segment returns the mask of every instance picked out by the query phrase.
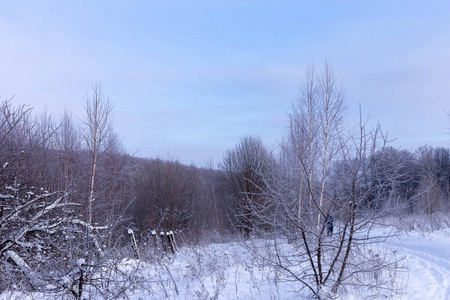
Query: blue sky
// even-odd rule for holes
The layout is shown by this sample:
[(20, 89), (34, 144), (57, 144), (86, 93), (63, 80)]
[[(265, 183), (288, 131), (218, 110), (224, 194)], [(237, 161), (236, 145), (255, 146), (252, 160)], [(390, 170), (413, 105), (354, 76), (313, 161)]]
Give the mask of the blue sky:
[(449, 146), (450, 121), (443, 109), (450, 109), (450, 1), (188, 1), (6, 1), (0, 4), (0, 98), (5, 99), (15, 95), (14, 102), (30, 104), (39, 113), (45, 106), (56, 116), (61, 115), (65, 107), (82, 119), (84, 99), (92, 83), (101, 80), (104, 93), (115, 103), (115, 128), (129, 152), (138, 151), (138, 157), (174, 157), (183, 162), (203, 166), (211, 158), (216, 165), (221, 160), (225, 151), (235, 145), (246, 134), (260, 135), (268, 147), (275, 147), (285, 131), (287, 114), (295, 98), (306, 67), (312, 63), (320, 67), (324, 59), (329, 60), (346, 89), (349, 123), (356, 121), (360, 102), (364, 114), (381, 123), (391, 138), (397, 138), (391, 145), (411, 150), (422, 145)]

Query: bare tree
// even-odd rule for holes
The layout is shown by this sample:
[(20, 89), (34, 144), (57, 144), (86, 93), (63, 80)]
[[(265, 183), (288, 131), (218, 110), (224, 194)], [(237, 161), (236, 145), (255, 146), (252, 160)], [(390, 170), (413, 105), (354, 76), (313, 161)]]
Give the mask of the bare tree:
[[(443, 201), (444, 192), (446, 189), (445, 185), (446, 179), (445, 181), (446, 173), (441, 171), (441, 167), (438, 162), (443, 159), (442, 155), (437, 155), (436, 151), (437, 150), (430, 146), (424, 146), (417, 149), (418, 163), (420, 175), (417, 198), (416, 196), (414, 205), (420, 212), (424, 212), (429, 216), (433, 215), (436, 212), (443, 209)], [(444, 183), (442, 187), (440, 183)]]
[(103, 149), (103, 144), (110, 130), (112, 130), (112, 112), (113, 106), (108, 97), (106, 99), (102, 93), (100, 82), (92, 85), (92, 94), (86, 98), (85, 110), (86, 112), (86, 119), (84, 122), (84, 128), (83, 135), (86, 145), (91, 157), (91, 161), (89, 187), (89, 193), (87, 206), (88, 212), (87, 224), (91, 226), (93, 215), (93, 203), (95, 200), (94, 193), (95, 187), (95, 183), (97, 172), (99, 156)]
[(188, 230), (193, 228), (195, 221), (192, 216), (196, 213), (194, 211), (202, 208), (198, 206), (197, 201), (199, 190), (199, 182), (196, 169), (193, 167), (185, 166), (176, 161), (165, 161), (157, 159), (155, 160), (141, 160), (136, 169), (135, 179), (136, 199), (131, 208), (133, 215), (133, 219), (142, 236), (146, 236), (153, 230)]
[[(265, 197), (261, 197), (261, 192), (265, 185), (264, 178), (265, 173), (270, 169), (273, 160), (269, 152), (258, 137), (246, 136), (236, 145), (234, 149), (227, 151), (220, 168), (225, 172), (226, 180), (229, 187), (229, 202), (231, 216), (236, 228), (243, 233), (247, 239), (251, 231), (255, 228), (260, 226), (257, 216), (261, 216), (262, 213), (270, 214), (270, 204)], [(258, 214), (254, 214), (254, 210), (258, 210)]]
[(38, 123), (31, 115), (32, 109), (26, 105), (22, 105), (15, 107), (12, 104), (12, 99), (2, 102), (0, 109), (0, 159), (3, 168), (0, 171), (3, 184), (9, 184), (15, 180), (24, 184), (33, 182), (38, 179), (42, 179), (42, 168), (36, 167), (42, 161), (37, 158), (38, 149), (43, 147), (55, 132), (55, 129), (44, 126), (39, 127)]
[(304, 185), (307, 191), (307, 206), (300, 192), (299, 199), (299, 216), (304, 206), (309, 211), (309, 222), (314, 223), (320, 228), (322, 217), (326, 214), (323, 207), (326, 196), (325, 184), (329, 175), (330, 168), (335, 160), (339, 159), (340, 151), (340, 139), (344, 108), (344, 90), (339, 84), (329, 63), (325, 62), (323, 71), (319, 76), (313, 66), (306, 70), (305, 81), (301, 88), (300, 95), (293, 105), (292, 111), (289, 116), (289, 133), (284, 146), (285, 150), (292, 151), (293, 161), (298, 168), (301, 191)]
[(5, 101), (0, 108), (0, 123), (1, 163), (0, 174), (1, 178), (0, 195), (0, 273), (2, 279), (1, 289), (9, 288), (11, 283), (22, 284), (25, 289), (29, 288), (40, 289), (54, 279), (52, 272), (58, 263), (63, 264), (66, 252), (60, 250), (60, 246), (65, 244), (64, 237), (67, 233), (65, 224), (63, 211), (74, 204), (67, 201), (67, 194), (59, 191), (49, 191), (41, 187), (49, 181), (41, 179), (46, 175), (43, 167), (46, 163), (37, 158), (44, 153), (43, 148), (54, 133), (53, 126), (43, 126), (31, 118), (31, 109), (23, 105), (15, 108), (10, 101)]
[(72, 120), (72, 115), (69, 111), (65, 110), (60, 122), (60, 127), (55, 137), (56, 143), (55, 147), (58, 155), (60, 170), (62, 181), (63, 190), (69, 190), (71, 187), (74, 188), (77, 173), (75, 166), (78, 163), (77, 158), (77, 152), (80, 152), (81, 148), (79, 133)]
[[(395, 170), (380, 183), (378, 179), (381, 160), (376, 160), (376, 154), (383, 153), (387, 140), (379, 125), (370, 129), (362, 119), (354, 134), (346, 135), (342, 127), (343, 113), (343, 90), (338, 85), (329, 64), (325, 62), (324, 71), (317, 78), (313, 69), (308, 69), (306, 76), (306, 83), (303, 87), (301, 96), (293, 108), (290, 118), (289, 134), (283, 145), (280, 163), (263, 177), (262, 193), (272, 205), (276, 212), (269, 218), (265, 218), (257, 209), (252, 209), (251, 214), (267, 222), (274, 229), (272, 238), (265, 248), (261, 248), (256, 242), (251, 248), (267, 262), (271, 263), (282, 279), (299, 281), (299, 290), (306, 289), (315, 299), (338, 298), (345, 290), (362, 288), (386, 295), (390, 295), (399, 289), (395, 282), (381, 280), (385, 273), (396, 274), (401, 270), (398, 266), (399, 259), (391, 254), (377, 248), (378, 243), (394, 235), (389, 229), (386, 234), (377, 234), (371, 229), (382, 224), (381, 220), (394, 212), (394, 205), (389, 205), (394, 199), (389, 191), (399, 176)], [(293, 252), (285, 252), (283, 248), (287, 247), (282, 236), (287, 237), (290, 242), (294, 242), (298, 250)], [(366, 209), (369, 201), (378, 201), (384, 204), (376, 210)], [(331, 236), (326, 235), (328, 226), (335, 226)], [(333, 223), (329, 216), (335, 217)]]
[[(79, 132), (72, 122), (70, 114), (66, 113), (59, 127), (54, 125), (51, 117), (46, 114), (39, 118), (33, 118), (32, 109), (25, 105), (13, 106), (11, 100), (4, 101), (0, 107), (0, 291), (17, 288), (24, 292), (39, 291), (49, 298), (65, 298), (68, 294), (77, 299), (94, 298), (115, 299), (125, 295), (139, 277), (135, 273), (123, 272), (118, 266), (126, 252), (119, 252), (111, 240), (120, 236), (119, 224), (123, 221), (122, 216), (128, 204), (118, 205), (118, 198), (125, 199), (131, 195), (132, 160), (121, 152), (119, 140), (110, 130), (110, 104), (103, 106), (100, 88), (95, 85), (93, 98), (88, 98), (86, 108), (88, 114), (84, 135), (88, 151), (80, 147)], [(103, 224), (97, 226), (95, 209), (100, 207), (104, 209), (101, 216)], [(90, 157), (88, 172), (83, 164)], [(86, 193), (89, 197), (86, 204)]]

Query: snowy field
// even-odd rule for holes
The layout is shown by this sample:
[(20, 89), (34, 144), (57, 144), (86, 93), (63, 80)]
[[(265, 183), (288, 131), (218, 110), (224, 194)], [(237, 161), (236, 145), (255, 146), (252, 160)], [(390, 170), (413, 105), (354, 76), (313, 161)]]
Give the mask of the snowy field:
[[(157, 263), (145, 263), (135, 260), (122, 261), (120, 265), (123, 271), (132, 275), (132, 281), (127, 287), (127, 292), (120, 295), (119, 299), (139, 300), (144, 299), (307, 299), (302, 292), (298, 292), (299, 283), (284, 281), (276, 272), (253, 257), (251, 251), (241, 242), (214, 244), (201, 247), (190, 248), (186, 247), (181, 249), (178, 254), (158, 259)], [(385, 243), (389, 250), (405, 257), (403, 263), (409, 270), (408, 275), (397, 279), (399, 285), (406, 286), (405, 293), (397, 296), (393, 299), (450, 299), (450, 228), (437, 230), (431, 233), (422, 233), (415, 231), (401, 234), (399, 239), (392, 239)], [(0, 300), (13, 299), (72, 299), (69, 297), (58, 297), (57, 295), (27, 294), (16, 292), (5, 292), (0, 296)], [(338, 299), (363, 299), (369, 296), (360, 291), (349, 291), (348, 293), (340, 295)]]

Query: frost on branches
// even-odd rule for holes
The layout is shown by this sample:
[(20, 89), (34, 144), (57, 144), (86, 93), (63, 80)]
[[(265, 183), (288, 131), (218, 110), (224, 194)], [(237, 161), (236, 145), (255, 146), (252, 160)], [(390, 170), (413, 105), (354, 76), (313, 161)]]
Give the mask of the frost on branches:
[(87, 224), (78, 217), (75, 212), (79, 204), (71, 202), (69, 194), (60, 192), (48, 192), (44, 190), (19, 186), (13, 187), (9, 186), (0, 190), (1, 209), (0, 214), (0, 276), (2, 280), (0, 284), (0, 291), (13, 288), (32, 291), (41, 291), (47, 293), (68, 293), (80, 299), (83, 289), (83, 285), (88, 286), (92, 283), (92, 275), (98, 268), (106, 266), (101, 264), (103, 253), (100, 244), (101, 238), (109, 227), (102, 226), (87, 228)]

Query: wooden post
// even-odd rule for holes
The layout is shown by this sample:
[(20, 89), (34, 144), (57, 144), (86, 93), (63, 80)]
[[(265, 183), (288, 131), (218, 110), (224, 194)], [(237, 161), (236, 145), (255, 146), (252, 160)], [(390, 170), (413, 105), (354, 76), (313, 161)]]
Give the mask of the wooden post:
[(171, 235), (171, 232), (166, 232), (166, 236), (168, 244), (168, 246), (169, 246), (172, 253), (175, 254), (175, 251), (173, 243), (173, 238), (172, 240), (173, 232)]
[(174, 233), (175, 232), (171, 231), (170, 230), (169, 235), (171, 238), (171, 242), (173, 246), (174, 250), (174, 254), (176, 252), (178, 252), (178, 246), (175, 239)]
[(167, 238), (166, 240), (165, 234), (162, 230), (160, 233), (160, 237), (162, 245), (162, 250), (163, 248), (164, 252), (167, 252)]
[(133, 230), (129, 228), (128, 231), (128, 235), (130, 236), (131, 244), (132, 248), (134, 252), (135, 258), (140, 259), (139, 251), (138, 248), (134, 233), (134, 231)]
[(155, 230), (153, 230), (151, 234), (152, 238), (152, 244), (155, 249), (159, 248), (157, 235)]

